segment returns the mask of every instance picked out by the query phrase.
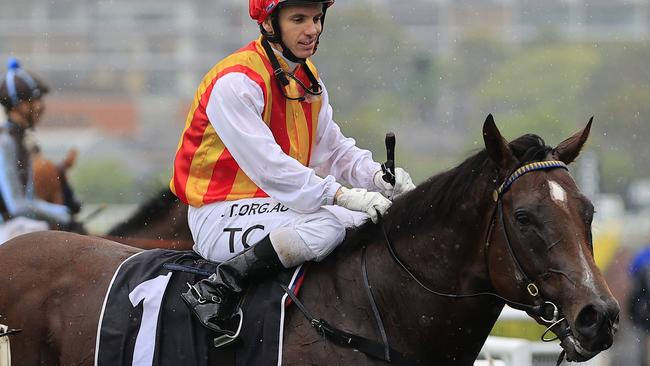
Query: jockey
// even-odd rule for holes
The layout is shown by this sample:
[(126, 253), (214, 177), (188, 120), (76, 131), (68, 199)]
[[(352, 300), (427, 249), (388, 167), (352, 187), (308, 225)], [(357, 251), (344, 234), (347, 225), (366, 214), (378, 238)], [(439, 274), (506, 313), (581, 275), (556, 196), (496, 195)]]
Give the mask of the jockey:
[[(249, 14), (260, 25), (261, 37), (222, 60), (205, 76), (198, 89), (176, 152), (170, 189), (189, 206), (188, 221), (195, 242), (194, 250), (207, 259), (222, 262), (212, 276), (196, 283), (182, 297), (205, 326), (218, 332), (229, 333), (224, 325), (233, 316), (243, 290), (249, 282), (301, 264), (306, 261), (320, 261), (344, 240), (345, 228), (359, 225), (369, 218), (375, 223), (392, 203), (379, 192), (394, 196), (415, 188), (408, 173), (397, 167), (395, 187), (383, 180), (380, 164), (374, 161), (370, 152), (357, 147), (354, 140), (343, 135), (334, 121), (327, 91), (309, 57), (316, 52), (326, 12), (335, 0), (249, 0)], [(341, 181), (355, 188), (346, 188), (336, 181)]]
[(65, 205), (53, 204), (34, 197), (33, 193), (32, 158), (26, 142), (26, 134), (28, 130), (33, 128), (41, 117), (45, 108), (42, 98), (49, 90), (48, 86), (35, 76), (22, 69), (16, 59), (11, 58), (8, 62), (8, 72), (0, 78), (0, 101), (7, 115), (7, 119), (0, 127), (0, 191), (1, 195), (0, 206), (3, 223), (18, 217), (26, 217), (37, 220), (46, 221), (51, 224), (66, 227), (72, 223), (72, 217), (70, 211)]

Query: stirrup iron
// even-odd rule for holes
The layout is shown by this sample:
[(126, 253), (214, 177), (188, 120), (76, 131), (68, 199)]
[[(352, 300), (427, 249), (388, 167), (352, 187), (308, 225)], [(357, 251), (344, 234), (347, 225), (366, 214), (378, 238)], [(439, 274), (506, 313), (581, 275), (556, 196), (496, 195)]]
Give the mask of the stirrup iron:
[(233, 316), (239, 316), (239, 324), (236, 331), (231, 335), (227, 333), (219, 336), (214, 339), (214, 347), (217, 348), (224, 346), (231, 343), (238, 338), (242, 328), (243, 320), (243, 312), (240, 306), (238, 312)]

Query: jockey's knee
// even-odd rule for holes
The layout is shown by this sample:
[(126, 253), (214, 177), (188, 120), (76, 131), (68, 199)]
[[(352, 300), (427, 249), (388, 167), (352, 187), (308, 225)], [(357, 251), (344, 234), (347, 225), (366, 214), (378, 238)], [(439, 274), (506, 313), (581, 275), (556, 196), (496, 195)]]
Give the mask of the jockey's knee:
[(284, 227), (273, 230), (270, 235), (271, 241), (283, 265), (288, 268), (293, 267), (307, 261), (320, 261), (326, 257), (336, 246), (342, 242), (345, 236), (345, 226), (332, 214), (326, 210), (322, 210), (314, 214), (308, 215), (294, 223), (292, 227)]

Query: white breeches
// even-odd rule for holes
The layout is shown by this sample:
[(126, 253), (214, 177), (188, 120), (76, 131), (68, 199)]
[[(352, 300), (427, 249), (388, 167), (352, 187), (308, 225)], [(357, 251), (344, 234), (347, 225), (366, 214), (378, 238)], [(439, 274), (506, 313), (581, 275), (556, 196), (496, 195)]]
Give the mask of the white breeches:
[(189, 207), (188, 220), (194, 241), (194, 250), (206, 259), (217, 261), (227, 260), (270, 234), (271, 241), (282, 263), (288, 268), (310, 260), (321, 261), (344, 239), (346, 228), (360, 225), (369, 218), (368, 214), (348, 210), (339, 206), (324, 206), (314, 213), (304, 214), (292, 210), (271, 198), (252, 198), (239, 200), (212, 203), (199, 208)]

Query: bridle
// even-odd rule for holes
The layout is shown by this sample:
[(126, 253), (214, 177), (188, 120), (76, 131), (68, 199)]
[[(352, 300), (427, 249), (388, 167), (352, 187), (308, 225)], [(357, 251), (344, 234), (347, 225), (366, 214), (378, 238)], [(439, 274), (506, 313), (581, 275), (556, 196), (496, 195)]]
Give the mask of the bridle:
[[(504, 217), (503, 208), (503, 196), (517, 179), (529, 172), (559, 168), (568, 170), (566, 163), (552, 159), (551, 161), (545, 161), (529, 163), (515, 170), (493, 193), (493, 199), (496, 203), (495, 211), (493, 212), (490, 226), (485, 240), (486, 250), (486, 262), (487, 260), (487, 252), (489, 248), (491, 235), (495, 222), (495, 214), (497, 215), (503, 230), (507, 250), (512, 258), (517, 270), (523, 277), (529, 295), (536, 299), (541, 299), (539, 290), (535, 282), (531, 280), (514, 251), (510, 239)], [(550, 320), (545, 319), (541, 313), (540, 317), (544, 322), (551, 323), (557, 320), (557, 314)], [(557, 312), (557, 306), (551, 302), (540, 300), (550, 304), (554, 307), (554, 313)]]
[[(503, 210), (503, 196), (517, 179), (530, 172), (560, 168), (568, 170), (567, 166), (564, 162), (556, 160), (529, 163), (520, 167), (510, 174), (500, 186), (492, 192), (492, 197), (495, 202), (495, 206), (492, 213), (488, 230), (485, 239), (485, 260), (488, 261), (488, 251), (497, 217), (503, 230), (507, 250), (512, 259), (516, 269), (522, 277), (528, 293), (533, 299), (534, 305), (525, 304), (508, 299), (496, 293), (487, 291), (465, 294), (458, 294), (436, 291), (419, 279), (398, 256), (387, 233), (382, 220), (381, 228), (387, 247), (392, 258), (402, 270), (422, 288), (428, 292), (438, 296), (457, 299), (484, 296), (496, 297), (512, 307), (521, 309), (536, 315), (544, 322), (549, 324), (541, 336), (541, 341), (548, 342), (565, 338), (571, 333), (568, 323), (564, 317), (559, 318), (561, 314), (557, 306), (551, 301), (543, 299), (537, 286), (530, 278), (521, 264), (513, 249), (505, 221)], [(547, 338), (545, 337), (553, 328), (557, 328), (555, 337)], [(547, 306), (551, 307), (552, 317), (547, 319), (545, 310)], [(565, 356), (565, 352), (563, 349), (558, 358), (557, 365), (561, 363)]]
[[(530, 280), (514, 251), (506, 227), (503, 212), (502, 198), (515, 180), (527, 173), (540, 170), (547, 170), (557, 168), (568, 169), (565, 163), (553, 160), (549, 161), (536, 162), (527, 164), (515, 170), (498, 188), (493, 191), (493, 199), (496, 203), (490, 219), (490, 224), (485, 238), (486, 248), (486, 262), (487, 260), (487, 250), (490, 246), (490, 242), (497, 217), (502, 226), (507, 249), (514, 262), (516, 269), (522, 276), (526, 284), (526, 288), (530, 296), (535, 299), (536, 305), (530, 305), (510, 300), (500, 295), (493, 292), (480, 292), (465, 294), (456, 294), (443, 292), (434, 290), (417, 277), (399, 257), (395, 250), (383, 224), (381, 226), (385, 241), (392, 258), (417, 284), (428, 292), (432, 293), (439, 296), (451, 298), (464, 298), (482, 296), (492, 296), (497, 298), (516, 308), (528, 311), (540, 316), (540, 319), (550, 324), (556, 322), (559, 314), (557, 306), (551, 302), (543, 300), (540, 295), (539, 290), (534, 281)], [(544, 316), (544, 308), (547, 304), (553, 307), (553, 319), (547, 319)]]

